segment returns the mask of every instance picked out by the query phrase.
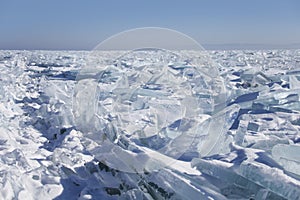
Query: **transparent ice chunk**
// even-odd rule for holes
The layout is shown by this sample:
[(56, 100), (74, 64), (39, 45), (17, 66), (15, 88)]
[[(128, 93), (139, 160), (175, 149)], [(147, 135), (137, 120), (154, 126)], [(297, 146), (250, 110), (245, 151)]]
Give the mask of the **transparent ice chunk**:
[(300, 175), (300, 145), (278, 144), (274, 146), (272, 150), (272, 157), (280, 164), (284, 167), (284, 169), (290, 172)]
[(74, 115), (74, 119), (78, 121), (78, 126), (83, 130), (90, 130), (88, 129), (93, 128), (96, 126), (92, 123), (95, 121), (94, 116), (94, 104), (91, 98), (92, 97), (94, 96), (95, 91), (90, 89), (92, 87), (96, 85), (97, 83), (92, 79), (85, 79), (78, 81), (78, 88), (81, 88), (74, 91), (74, 96), (73, 107), (76, 108), (73, 113)]
[[(207, 132), (207, 134), (201, 142), (200, 140), (198, 147), (198, 152), (199, 150), (201, 156), (207, 156), (215, 154), (222, 153), (221, 150), (225, 148), (223, 147), (227, 132), (233, 123), (236, 118), (237, 118), (240, 107), (238, 104), (234, 104), (217, 113), (207, 120), (209, 120), (209, 126)], [(198, 131), (202, 131), (204, 130), (200, 130)]]
[(300, 89), (300, 85), (299, 76), (294, 75), (290, 75), (289, 77), (289, 81), (290, 89)]
[(102, 145), (98, 147), (92, 149), (91, 152), (98, 160), (102, 160), (109, 166), (114, 169), (132, 173), (141, 172), (148, 172), (156, 170), (167, 166), (176, 161), (176, 160), (172, 158), (151, 149), (143, 147), (139, 147), (133, 144), (127, 144), (128, 151), (121, 147), (122, 145), (118, 146), (113, 144), (108, 141), (104, 141)]

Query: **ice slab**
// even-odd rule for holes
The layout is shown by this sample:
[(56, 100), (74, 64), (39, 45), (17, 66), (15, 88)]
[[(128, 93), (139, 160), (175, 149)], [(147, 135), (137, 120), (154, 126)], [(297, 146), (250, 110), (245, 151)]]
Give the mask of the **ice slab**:
[(294, 119), (293, 115), (291, 114), (287, 118), (285, 114), (269, 113), (260, 113), (256, 114), (244, 114), (240, 117), (239, 126), (235, 136), (235, 140), (236, 144), (246, 147), (261, 149), (271, 152), (272, 147), (277, 144), (289, 144), (297, 137), (298, 131), (297, 127), (290, 122), (289, 118)]
[(167, 166), (169, 166), (175, 163), (176, 159), (167, 156), (163, 154), (145, 147), (130, 146), (128, 151), (112, 143), (105, 141), (102, 145), (91, 150), (90, 150), (93, 155), (99, 160), (103, 161), (109, 166), (114, 169), (127, 172), (134, 173), (138, 172), (139, 173), (147, 171), (151, 172), (152, 171), (158, 170)]
[(219, 187), (223, 195), (225, 195), (231, 198), (232, 198), (231, 194), (237, 195), (240, 197), (239, 198), (253, 195), (262, 188), (262, 187), (255, 183), (238, 174), (238, 173), (234, 171), (234, 166), (232, 163), (228, 163), (216, 160), (210, 160), (212, 161), (201, 159), (193, 159), (192, 162), (192, 166), (197, 168), (197, 169), (203, 173), (207, 174), (209, 176), (213, 177), (217, 180), (212, 183), (217, 184), (218, 188)]
[(205, 181), (207, 180), (193, 179), (195, 178), (180, 173), (169, 169), (165, 169), (155, 172), (144, 178), (146, 181), (146, 185), (152, 186), (153, 189), (159, 190), (153, 194), (158, 196), (156, 198), (162, 197), (168, 199), (222, 199), (226, 199), (226, 197), (220, 194), (216, 191), (210, 188), (210, 184)]
[(300, 175), (300, 145), (294, 144), (295, 145), (283, 144), (276, 144), (272, 149), (272, 157), (280, 164), (284, 167), (284, 169), (295, 174)]
[(300, 85), (299, 76), (294, 75), (290, 75), (289, 77), (289, 81), (290, 89), (300, 89)]
[(299, 198), (300, 194), (300, 181), (297, 180), (288, 176), (288, 175), (284, 174), (283, 171), (278, 169), (269, 167), (259, 163), (243, 162), (240, 167), (239, 169), (239, 173), (246, 178), (250, 180), (280, 196), (284, 198), (290, 199), (294, 199), (295, 200)]
[[(240, 108), (240, 106), (236, 104), (234, 104), (217, 113), (210, 118), (209, 118), (207, 134), (204, 138), (203, 141), (199, 141), (198, 150), (199, 151), (201, 156), (207, 156), (215, 154), (222, 153), (223, 145), (227, 145), (229, 144), (224, 143), (226, 136), (227, 132), (233, 123), (236, 118)], [(205, 132), (206, 130), (197, 130)]]

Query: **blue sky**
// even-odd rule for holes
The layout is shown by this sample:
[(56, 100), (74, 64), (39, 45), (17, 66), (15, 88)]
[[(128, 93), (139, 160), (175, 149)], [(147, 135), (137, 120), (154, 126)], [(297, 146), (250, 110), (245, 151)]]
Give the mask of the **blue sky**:
[(83, 49), (88, 50), (92, 49), (100, 42), (112, 35), (125, 30), (140, 27), (150, 26), (170, 28), (184, 33), (192, 37), (207, 48), (220, 48), (225, 46), (234, 48), (240, 45), (245, 46), (250, 45), (269, 48), (276, 46), (289, 47), (293, 44), (300, 44), (300, 0), (253, 0), (249, 1), (237, 0), (188, 0), (184, 1), (154, 0), (150, 1), (134, 0), (123, 1), (69, 0), (11, 0), (0, 2), (0, 49), (73, 49), (78, 50)]

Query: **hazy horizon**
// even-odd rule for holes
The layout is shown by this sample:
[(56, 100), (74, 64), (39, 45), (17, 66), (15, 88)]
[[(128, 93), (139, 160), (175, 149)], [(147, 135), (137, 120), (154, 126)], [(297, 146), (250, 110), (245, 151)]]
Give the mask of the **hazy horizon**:
[(102, 2), (93, 0), (86, 2), (78, 0), (70, 1), (40, 1), (36, 0), (20, 1), (14, 0), (2, 2), (0, 10), (0, 23), (1, 27), (0, 38), (0, 49), (31, 50), (37, 49), (48, 50), (91, 50), (102, 41), (113, 35), (126, 30), (141, 27), (162, 27), (177, 30), (193, 38), (207, 49), (249, 49), (300, 48), (300, 2), (296, 0), (276, 1), (267, 0), (261, 1), (257, 0), (249, 1), (230, 0), (226, 1), (217, 0), (205, 1), (190, 0), (186, 1), (160, 1), (142, 2), (135, 0), (127, 2), (113, 0), (108, 2)]
[[(278, 50), (282, 49), (287, 50), (300, 49), (300, 43), (290, 44), (285, 45), (281, 44), (274, 44), (270, 45), (260, 44), (241, 44), (235, 43), (237, 44), (202, 44), (205, 50), (274, 50), (278, 49)], [(16, 48), (9, 48), (5, 49), (1, 48), (0, 50), (41, 50), (60, 51), (92, 51), (93, 49), (84, 48), (80, 49), (62, 48), (38, 48), (34, 49)], [(123, 50), (121, 49), (114, 49), (117, 50)]]

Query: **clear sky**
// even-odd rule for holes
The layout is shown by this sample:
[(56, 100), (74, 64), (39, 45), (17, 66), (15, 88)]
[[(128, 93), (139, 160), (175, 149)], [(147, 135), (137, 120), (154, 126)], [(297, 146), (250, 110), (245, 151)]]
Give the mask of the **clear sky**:
[(212, 48), (218, 48), (224, 46), (252, 45), (269, 47), (276, 46), (290, 47), (298, 44), (300, 48), (300, 0), (180, 0), (153, 0), (149, 1), (135, 0), (108, 0), (104, 1), (98, 0), (2, 0), (0, 4), (0, 49), (61, 49), (88, 50), (92, 49), (100, 42), (112, 35), (125, 30), (140, 27), (150, 26), (170, 28), (184, 33), (192, 37), (205, 47)]

